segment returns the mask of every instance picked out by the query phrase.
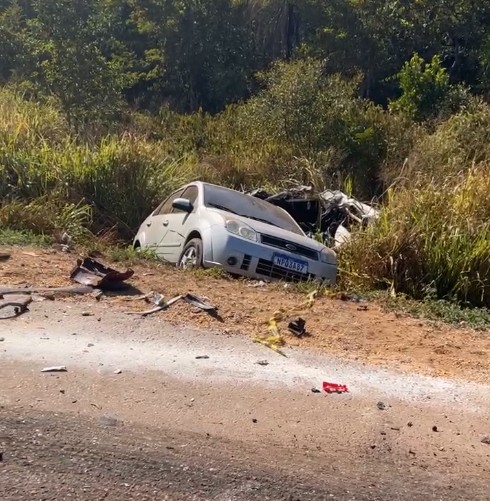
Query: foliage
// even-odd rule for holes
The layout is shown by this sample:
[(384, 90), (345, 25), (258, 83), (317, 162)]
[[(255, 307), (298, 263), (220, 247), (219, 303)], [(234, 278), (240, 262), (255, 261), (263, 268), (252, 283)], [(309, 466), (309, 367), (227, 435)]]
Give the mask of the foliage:
[(446, 175), (456, 173), (467, 170), (475, 164), (490, 161), (490, 107), (478, 99), (474, 99), (463, 109), (437, 125), (432, 133), (422, 135), (419, 140), (415, 142), (408, 158), (405, 175), (410, 179), (422, 175), (429, 179), (443, 182)]
[[(386, 155), (388, 140), (385, 133), (385, 127), (390, 119), (381, 109), (366, 101), (359, 99), (356, 94), (357, 80), (344, 78), (339, 75), (326, 75), (321, 61), (307, 59), (288, 63), (278, 63), (259, 76), (264, 88), (255, 96), (244, 103), (229, 109), (214, 119), (212, 141), (215, 147), (210, 151), (223, 157), (226, 151), (228, 163), (239, 162), (241, 167), (249, 172), (246, 163), (262, 172), (267, 168), (267, 179), (289, 180), (301, 183), (308, 183), (312, 181), (311, 165), (320, 172), (320, 184), (339, 185), (350, 175), (361, 193), (369, 194), (376, 185), (377, 172)], [(237, 181), (247, 184), (263, 180), (238, 174)]]
[[(192, 159), (187, 157), (175, 158), (170, 157), (163, 143), (149, 141), (126, 134), (119, 136), (106, 136), (91, 144), (78, 144), (70, 134), (69, 128), (52, 108), (25, 103), (15, 94), (4, 91), (0, 96), (0, 109), (4, 110), (0, 124), (0, 196), (3, 200), (3, 224), (15, 228), (21, 226), (49, 233), (69, 229), (72, 216), (83, 219), (82, 227), (89, 227), (96, 232), (104, 228), (117, 227), (122, 235), (129, 237), (144, 218), (165, 195), (192, 177)], [(93, 216), (80, 207), (90, 206)]]
[(9, 246), (16, 245), (21, 246), (32, 245), (44, 247), (52, 243), (52, 239), (44, 235), (26, 230), (13, 230), (9, 228), (0, 228), (0, 242), (2, 245)]
[(420, 301), (416, 301), (403, 295), (398, 295), (394, 297), (387, 296), (382, 298), (384, 307), (389, 310), (402, 311), (407, 313), (412, 316), (419, 318), (423, 318), (435, 321), (440, 321), (460, 327), (469, 327), (478, 330), (487, 330), (490, 326), (490, 310), (486, 308), (474, 308), (466, 306), (462, 306), (454, 301), (441, 300), (436, 298), (427, 297)]
[(398, 75), (400, 87), (402, 91), (401, 97), (391, 103), (390, 107), (393, 111), (397, 111), (416, 121), (422, 121), (437, 117), (447, 117), (461, 105), (464, 99), (464, 90), (460, 87), (452, 86), (447, 71), (442, 67), (440, 57), (435, 55), (430, 63), (426, 63), (419, 55), (415, 54), (403, 67)]
[(144, 262), (152, 262), (154, 267), (158, 263), (162, 263), (155, 253), (148, 249), (136, 249), (131, 245), (111, 245), (102, 247), (110, 261), (122, 263), (127, 266), (132, 266)]
[(94, 120), (112, 122), (124, 109), (124, 102), (154, 111), (167, 103), (176, 111), (194, 112), (200, 109), (214, 113), (223, 110), (226, 105), (246, 98), (258, 88), (254, 75), (276, 61), (308, 56), (325, 61), (325, 70), (331, 74), (339, 73), (346, 77), (361, 76), (360, 94), (383, 105), (397, 97), (398, 89), (393, 77), (415, 53), (427, 60), (438, 57), (452, 84), (463, 84), (475, 92), (484, 93), (489, 90), (488, 60), (490, 4), (465, 0), (424, 0), (404, 2), (393, 0), (352, 1), (340, 0), (306, 0), (299, 2), (280, 0), (71, 0), (32, 1), (0, 0), (0, 81), (18, 81), (37, 98), (55, 95), (59, 100), (70, 123), (78, 127)]
[(470, 168), (468, 172), (447, 176), (444, 181), (436, 180), (429, 183), (425, 177), (407, 187), (392, 191), (377, 223), (356, 235), (348, 247), (343, 249), (341, 256), (345, 278), (371, 286), (388, 288), (394, 292), (402, 292), (417, 298), (423, 298), (430, 294), (437, 297), (474, 305), (490, 306), (490, 208), (487, 195), (490, 185), (490, 177), (487, 163)]

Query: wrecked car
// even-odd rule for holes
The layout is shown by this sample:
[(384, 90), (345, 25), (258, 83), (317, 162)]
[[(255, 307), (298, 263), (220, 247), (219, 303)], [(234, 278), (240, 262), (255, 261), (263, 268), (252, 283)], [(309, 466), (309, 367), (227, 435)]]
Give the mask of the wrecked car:
[(268, 279), (297, 281), (318, 280), (332, 284), (336, 281), (337, 265), (335, 252), (324, 245), (309, 238), (288, 212), (270, 203), (230, 189), (202, 182), (194, 182), (179, 189), (162, 202), (141, 225), (133, 241), (134, 248), (151, 249), (161, 258), (182, 268), (197, 267), (219, 267), (230, 273), (256, 279)]
[(300, 186), (275, 194), (271, 194), (259, 189), (246, 194), (270, 203), (287, 211), (310, 238), (319, 238), (331, 247), (339, 247), (350, 239), (352, 229), (359, 225), (364, 226), (373, 222), (379, 217), (379, 211), (372, 206), (361, 202), (338, 190), (327, 190), (321, 193), (315, 193), (311, 186)]

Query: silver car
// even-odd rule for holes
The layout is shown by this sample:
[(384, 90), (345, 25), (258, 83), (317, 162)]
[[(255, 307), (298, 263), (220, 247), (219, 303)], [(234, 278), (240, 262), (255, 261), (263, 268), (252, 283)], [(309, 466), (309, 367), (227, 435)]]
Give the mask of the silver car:
[(195, 267), (219, 267), (231, 273), (257, 279), (269, 279), (300, 281), (305, 280), (319, 280), (334, 284), (336, 279), (337, 263), (335, 252), (318, 242), (308, 238), (291, 216), (284, 210), (260, 199), (226, 188), (201, 182), (194, 182), (174, 192), (143, 222), (134, 240), (134, 248), (152, 249), (159, 257), (182, 268)]

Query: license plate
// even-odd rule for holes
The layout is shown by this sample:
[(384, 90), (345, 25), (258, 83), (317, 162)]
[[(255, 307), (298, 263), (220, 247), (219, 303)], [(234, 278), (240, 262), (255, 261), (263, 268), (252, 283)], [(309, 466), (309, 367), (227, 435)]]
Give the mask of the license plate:
[(303, 274), (308, 274), (308, 263), (304, 261), (291, 258), (290, 257), (278, 254), (273, 254), (273, 264), (282, 268), (293, 271)]

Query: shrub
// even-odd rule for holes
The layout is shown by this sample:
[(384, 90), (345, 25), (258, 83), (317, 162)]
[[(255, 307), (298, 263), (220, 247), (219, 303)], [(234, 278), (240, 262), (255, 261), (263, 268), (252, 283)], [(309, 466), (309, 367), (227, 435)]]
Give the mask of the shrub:
[(416, 53), (410, 60), (406, 62), (398, 75), (399, 82), (402, 92), (400, 98), (390, 103), (390, 108), (394, 111), (399, 112), (416, 121), (422, 121), (435, 118), (446, 118), (456, 111), (468, 98), (467, 93), (463, 87), (455, 85), (451, 85), (448, 73), (441, 64), (440, 56), (434, 56), (428, 64)]
[(452, 175), (461, 171), (467, 170), (475, 164), (490, 161), (490, 106), (478, 100), (474, 99), (462, 110), (437, 126), (433, 133), (422, 135), (414, 146), (409, 158), (406, 174), (412, 179), (416, 176), (423, 176), (430, 179), (443, 180), (446, 175)]
[(369, 197), (376, 188), (379, 170), (387, 151), (386, 123), (389, 119), (379, 107), (357, 97), (358, 79), (348, 80), (338, 75), (326, 75), (321, 62), (313, 60), (303, 60), (287, 63), (277, 63), (268, 71), (259, 75), (264, 89), (245, 103), (229, 107), (209, 124), (208, 151), (209, 156), (224, 156), (237, 172), (242, 172), (237, 177), (246, 182), (262, 180), (278, 183), (288, 179), (300, 180), (308, 177), (308, 173), (301, 169), (305, 162), (315, 166), (329, 186), (342, 184), (347, 177), (353, 178), (358, 191)]

